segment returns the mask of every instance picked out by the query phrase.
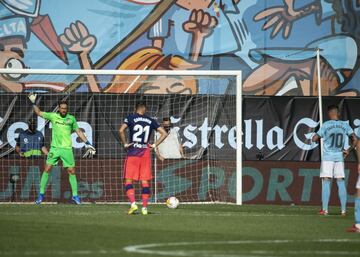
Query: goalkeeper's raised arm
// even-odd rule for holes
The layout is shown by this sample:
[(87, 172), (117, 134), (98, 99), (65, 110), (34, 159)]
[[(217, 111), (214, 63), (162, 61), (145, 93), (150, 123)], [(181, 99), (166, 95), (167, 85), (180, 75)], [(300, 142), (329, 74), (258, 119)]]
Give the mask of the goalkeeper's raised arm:
[(37, 96), (36, 94), (30, 93), (28, 97), (30, 101), (32, 104), (34, 111), (37, 116), (39, 116), (43, 117), (43, 113), (40, 109), (36, 104), (36, 100)]

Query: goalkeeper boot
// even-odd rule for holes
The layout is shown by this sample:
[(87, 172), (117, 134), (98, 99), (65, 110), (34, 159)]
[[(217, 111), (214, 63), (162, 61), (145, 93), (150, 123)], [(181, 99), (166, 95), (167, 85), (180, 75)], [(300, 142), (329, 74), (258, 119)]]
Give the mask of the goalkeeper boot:
[(142, 207), (142, 215), (148, 215), (148, 211), (146, 207)]
[(40, 205), (44, 199), (44, 194), (39, 194), (38, 197), (35, 202), (37, 205)]
[(136, 203), (132, 203), (130, 208), (128, 212), (128, 216), (129, 215), (136, 213), (138, 209), (138, 205), (137, 207)]
[(72, 200), (75, 204), (80, 205), (81, 203), (80, 197), (78, 196), (74, 196), (73, 195)]

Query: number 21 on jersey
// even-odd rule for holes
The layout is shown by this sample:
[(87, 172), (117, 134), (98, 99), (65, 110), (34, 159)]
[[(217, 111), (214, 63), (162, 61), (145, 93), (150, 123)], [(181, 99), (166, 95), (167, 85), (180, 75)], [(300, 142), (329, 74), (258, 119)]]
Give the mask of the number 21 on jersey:
[(148, 142), (150, 133), (150, 126), (143, 126), (139, 124), (136, 124), (133, 129), (134, 132), (132, 140), (137, 143), (141, 143), (141, 142), (145, 144)]

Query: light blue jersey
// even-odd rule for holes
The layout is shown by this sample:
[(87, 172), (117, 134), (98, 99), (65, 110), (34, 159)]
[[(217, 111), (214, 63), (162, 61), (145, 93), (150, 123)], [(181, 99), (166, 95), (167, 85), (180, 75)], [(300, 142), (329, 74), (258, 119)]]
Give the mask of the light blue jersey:
[(340, 162), (344, 161), (343, 155), (343, 151), (345, 143), (349, 136), (351, 136), (354, 132), (348, 123), (349, 122), (338, 120), (330, 120), (323, 123), (323, 124), (317, 133), (318, 136), (324, 139), (323, 146), (323, 161), (333, 161)]

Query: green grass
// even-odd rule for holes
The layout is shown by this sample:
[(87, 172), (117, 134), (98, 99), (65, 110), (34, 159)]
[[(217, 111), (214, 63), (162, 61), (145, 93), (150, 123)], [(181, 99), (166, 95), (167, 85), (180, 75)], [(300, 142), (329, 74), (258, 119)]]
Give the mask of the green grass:
[[(316, 213), (318, 209), (314, 207), (253, 205), (247, 206), (219, 205), (182, 205), (179, 209), (171, 210), (162, 205), (150, 206), (151, 214), (147, 216), (137, 215), (130, 216), (126, 215), (127, 205), (44, 205), (40, 206), (28, 205), (0, 205), (0, 256), (110, 256), (193, 256), (220, 257), (247, 256), (252, 257), (267, 256), (360, 256), (360, 234), (345, 233), (346, 228), (353, 224), (352, 208), (346, 218), (339, 215), (319, 216)], [(150, 244), (150, 246), (136, 247), (132, 246)], [(332, 212), (337, 213), (338, 209), (333, 208)]]

